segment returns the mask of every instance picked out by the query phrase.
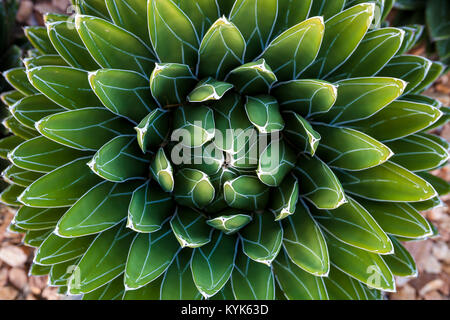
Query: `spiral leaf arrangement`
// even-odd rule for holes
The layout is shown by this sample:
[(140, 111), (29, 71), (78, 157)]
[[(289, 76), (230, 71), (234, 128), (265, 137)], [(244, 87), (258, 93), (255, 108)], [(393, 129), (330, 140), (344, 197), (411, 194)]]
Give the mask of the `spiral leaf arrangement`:
[[(76, 17), (47, 14), (45, 27), (28, 27), (25, 32), (34, 47), (22, 67), (10, 70), (3, 74), (15, 90), (1, 95), (11, 114), (3, 123), (13, 134), (0, 141), (1, 156), (13, 163), (2, 175), (12, 185), (0, 195), (2, 201), (19, 209), (9, 229), (25, 233), (25, 244), (38, 248), (30, 274), (50, 276), (50, 285), (70, 294), (84, 294), (84, 299), (378, 299), (384, 291), (395, 291), (394, 276), (416, 276), (415, 262), (400, 242), (427, 238), (437, 234), (430, 223), (418, 213), (440, 204), (439, 195), (449, 193), (448, 183), (426, 172), (447, 164), (449, 144), (428, 132), (448, 121), (448, 111), (436, 101), (420, 94), (441, 74), (443, 66), (418, 56), (404, 54), (416, 41), (400, 28), (379, 28), (376, 15), (386, 16), (392, 5), (392, 1), (318, 0), (78, 0)], [(183, 162), (173, 160), (179, 154)]]

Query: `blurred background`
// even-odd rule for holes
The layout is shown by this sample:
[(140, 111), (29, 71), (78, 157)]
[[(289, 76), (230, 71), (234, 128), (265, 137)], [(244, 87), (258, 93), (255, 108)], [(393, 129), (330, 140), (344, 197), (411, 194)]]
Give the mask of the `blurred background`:
[[(405, 245), (415, 258), (419, 271), (419, 277), (412, 279), (399, 278), (397, 282), (398, 292), (387, 295), (386, 299), (399, 300), (450, 300), (450, 294), (450, 194), (442, 199), (445, 206), (440, 207), (424, 213), (437, 227), (440, 233), (439, 237), (425, 241), (405, 243)], [(47, 277), (29, 277), (28, 272), (34, 253), (34, 249), (22, 245), (22, 236), (8, 231), (8, 227), (14, 215), (14, 211), (0, 204), (0, 300), (52, 300), (65, 298), (58, 295), (57, 289), (47, 287)], [(71, 5), (70, 0), (0, 0), (0, 72), (21, 64), (21, 56), (26, 48), (26, 42), (23, 38), (22, 27), (28, 25), (43, 25), (43, 14), (47, 12), (68, 13), (67, 9)], [(398, 25), (417, 24), (426, 25), (425, 10), (428, 0), (397, 0), (397, 7), (389, 16), (388, 21), (394, 26)], [(429, 36), (432, 32), (425, 27), (420, 44), (411, 50), (413, 54), (425, 56), (433, 60), (439, 60), (450, 65), (450, 38), (435, 41)], [(425, 94), (440, 100), (445, 106), (450, 106), (450, 73), (446, 72)], [(433, 173), (450, 182), (450, 168), (447, 166)], [(434, 133), (450, 141), (450, 124), (447, 124), (444, 128)], [(0, 84), (0, 92), (8, 89), (7, 85), (2, 78)], [(8, 134), (1, 127), (0, 135)], [(0, 163), (1, 167), (5, 167), (6, 163)], [(5, 110), (1, 107), (0, 114)]]

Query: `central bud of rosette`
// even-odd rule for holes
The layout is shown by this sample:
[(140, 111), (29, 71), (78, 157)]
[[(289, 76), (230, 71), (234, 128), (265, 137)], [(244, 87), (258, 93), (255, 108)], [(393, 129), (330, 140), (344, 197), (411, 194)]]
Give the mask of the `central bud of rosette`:
[[(270, 187), (278, 187), (295, 166), (296, 155), (280, 132), (286, 128), (277, 99), (269, 94), (278, 79), (264, 58), (258, 58), (253, 62), (243, 64), (246, 46), (241, 34), (233, 24), (222, 18), (213, 25), (205, 36), (199, 51), (199, 61), (197, 70), (192, 70), (188, 65), (177, 63), (157, 63), (150, 77), (150, 86), (153, 97), (158, 106), (136, 126), (138, 142), (143, 152), (151, 155), (150, 175), (167, 192), (171, 192), (179, 205), (200, 210), (211, 215), (218, 214), (236, 218), (236, 226), (229, 233), (237, 231), (251, 221), (251, 217), (245, 213), (265, 210), (268, 204)], [(291, 186), (296, 186), (296, 178), (290, 174)], [(281, 219), (285, 213), (280, 209), (277, 218)], [(291, 125), (298, 125), (297, 119), (292, 119)], [(216, 222), (212, 219), (207, 222), (214, 226)], [(216, 54), (225, 51), (225, 55)], [(217, 221), (221, 226), (224, 221)]]

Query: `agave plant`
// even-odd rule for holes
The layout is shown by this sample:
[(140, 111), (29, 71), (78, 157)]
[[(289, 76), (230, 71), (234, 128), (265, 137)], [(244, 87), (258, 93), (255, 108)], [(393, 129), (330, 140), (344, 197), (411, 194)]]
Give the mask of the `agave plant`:
[(408, 25), (403, 29), (412, 37), (417, 37), (426, 39), (429, 51), (438, 56), (441, 62), (448, 65), (450, 62), (450, 22), (448, 17), (450, 13), (450, 3), (445, 0), (396, 0), (395, 5), (398, 11), (393, 22), (396, 25)]
[(3, 75), (16, 90), (2, 96), (11, 114), (3, 123), (14, 134), (0, 142), (1, 155), (13, 163), (2, 175), (12, 185), (0, 195), (3, 202), (19, 208), (10, 229), (25, 233), (25, 244), (38, 248), (30, 274), (49, 274), (49, 283), (70, 294), (84, 294), (85, 299), (372, 299), (382, 298), (382, 292), (395, 290), (394, 276), (416, 276), (415, 262), (400, 242), (432, 237), (436, 230), (419, 212), (440, 205), (439, 194), (449, 193), (448, 183), (426, 172), (445, 165), (448, 158), (448, 143), (427, 132), (449, 120), (439, 102), (420, 94), (442, 73), (442, 66), (425, 58), (403, 54), (415, 39), (407, 38), (401, 28), (380, 28), (373, 23), (376, 12), (389, 13), (389, 1), (302, 0), (298, 1), (264, 0), (79, 0), (75, 17), (47, 14), (45, 27), (28, 27), (25, 32), (38, 53), (25, 60), (25, 68), (11, 69)]

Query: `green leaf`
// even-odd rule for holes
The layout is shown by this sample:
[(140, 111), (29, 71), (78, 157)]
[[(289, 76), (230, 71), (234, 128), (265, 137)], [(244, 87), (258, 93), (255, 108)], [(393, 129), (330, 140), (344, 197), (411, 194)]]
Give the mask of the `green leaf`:
[(314, 127), (320, 134), (322, 138), (316, 154), (330, 166), (339, 168), (351, 171), (356, 170), (361, 170), (371, 168), (379, 165), (390, 159), (393, 155), (391, 149), (373, 138), (361, 132), (347, 128), (322, 125), (315, 125)]
[(300, 194), (320, 209), (335, 209), (347, 202), (343, 189), (338, 179), (333, 172), (323, 161), (316, 157), (311, 158), (304, 155), (300, 157), (294, 170), (295, 174), (299, 178)]
[(258, 54), (264, 50), (273, 32), (277, 18), (278, 6), (278, 0), (264, 0), (260, 1), (256, 0), (236, 0), (230, 13), (230, 21), (234, 23), (241, 32), (246, 44), (245, 61), (252, 61)]
[(449, 158), (448, 151), (444, 147), (423, 135), (412, 135), (401, 139), (387, 143), (387, 145), (395, 154), (391, 159), (391, 161), (396, 163), (411, 171), (425, 171), (434, 169), (447, 163)]
[(167, 137), (169, 133), (169, 115), (170, 115), (167, 111), (158, 108), (154, 110), (143, 119), (137, 127), (135, 127), (137, 134), (138, 143), (142, 151), (145, 153), (150, 149), (155, 148), (162, 144)]
[(242, 64), (244, 59), (244, 55), (246, 51), (246, 43), (239, 29), (231, 22), (224, 17), (222, 17), (215, 22), (206, 33), (202, 40), (199, 50), (198, 74), (200, 78), (207, 77), (213, 77), (222, 80), (228, 73), (228, 72)]
[(282, 140), (273, 140), (261, 154), (259, 160), (257, 174), (259, 179), (265, 184), (269, 186), (276, 187), (280, 185), (284, 179), (295, 166), (296, 162), (296, 155), (292, 149)]
[(284, 129), (285, 124), (280, 112), (278, 103), (276, 99), (270, 96), (266, 95), (260, 95), (256, 96), (247, 96), (247, 102), (245, 106), (246, 111), (250, 121), (257, 128), (260, 133), (264, 134), (268, 134), (280, 131)]
[(18, 207), (22, 205), (18, 198), (23, 192), (26, 188), (16, 185), (10, 185), (0, 193), (0, 202), (7, 205), (15, 207)]
[(340, 67), (335, 71), (331, 77), (331, 79), (336, 80), (362, 77), (373, 76), (385, 66), (394, 56), (399, 50), (404, 38), (404, 34), (403, 30), (395, 28), (383, 28), (375, 30), (369, 31), (366, 35), (350, 58)]
[(7, 106), (10, 107), (20, 100), (25, 97), (22, 93), (16, 90), (11, 90), (13, 91), (8, 91), (1, 93), (0, 97), (2, 102)]
[(219, 1), (211, 0), (199, 0), (194, 2), (189, 0), (175, 0), (178, 6), (188, 17), (194, 26), (200, 39), (202, 39), (210, 26), (218, 19), (220, 15), (228, 16), (232, 5), (234, 4), (234, 0), (223, 0)]
[(327, 246), (321, 230), (303, 201), (300, 201), (297, 206), (295, 214), (290, 216), (283, 220), (283, 228), (284, 232), (283, 245), (286, 252), (292, 262), (299, 267), (308, 272), (316, 276), (326, 276), (329, 271), (330, 264)]
[(197, 53), (200, 41), (199, 37), (192, 22), (186, 14), (171, 0), (150, 0), (148, 3), (148, 24), (151, 41), (155, 52), (160, 61), (169, 61), (175, 63), (183, 63), (195, 68), (197, 62)]
[(155, 232), (161, 229), (163, 224), (169, 220), (174, 211), (174, 204), (171, 196), (166, 193), (153, 181), (148, 181), (134, 191), (128, 209), (128, 220), (127, 227), (142, 233), (150, 233)]
[(400, 96), (404, 91), (406, 84), (404, 81), (393, 78), (379, 78), (371, 77), (367, 78), (348, 79), (337, 82), (337, 100), (330, 112), (320, 117), (317, 121), (322, 121), (327, 123), (339, 125), (364, 119), (366, 119), (380, 111)]
[(89, 158), (85, 157), (73, 161), (45, 175), (26, 188), (20, 197), (20, 201), (24, 204), (31, 207), (46, 208), (66, 207), (72, 205), (88, 190), (100, 182), (100, 178), (93, 173), (86, 164)]
[(242, 65), (230, 71), (225, 80), (231, 83), (241, 95), (252, 95), (264, 93), (268, 93), (273, 84), (278, 80), (271, 68), (264, 59), (259, 59), (259, 60)]
[(25, 35), (33, 46), (35, 48), (42, 54), (52, 54), (56, 53), (55, 49), (52, 44), (49, 38), (47, 31), (45, 27), (37, 26), (29, 26), (24, 28)]
[(273, 89), (271, 93), (278, 101), (282, 110), (289, 110), (294, 111), (305, 117), (308, 117), (323, 113), (326, 113), (332, 108), (336, 101), (337, 95), (337, 87), (327, 82), (314, 80), (296, 80), (277, 84)]
[(437, 176), (427, 172), (420, 172), (416, 174), (431, 184), (438, 194), (440, 196), (444, 196), (450, 193), (450, 183), (447, 181)]
[(148, 173), (148, 166), (150, 161), (141, 155), (141, 152), (135, 135), (123, 135), (113, 139), (102, 147), (98, 151), (88, 164), (92, 171), (101, 177), (109, 181), (120, 183), (134, 179), (145, 179)]
[(175, 177), (175, 182), (174, 195), (175, 201), (181, 205), (201, 209), (203, 208), (212, 202), (215, 196), (215, 189), (208, 176), (204, 173), (195, 169), (185, 168), (178, 171)]
[(388, 161), (383, 164), (376, 167), (361, 171), (336, 171), (340, 181), (346, 192), (357, 195), (366, 199), (381, 201), (412, 202), (428, 200), (437, 195), (431, 184), (416, 175), (394, 163)]
[(45, 97), (44, 95), (40, 94), (28, 96), (20, 100), (9, 108), (10, 111), (17, 120), (23, 125), (30, 129), (35, 130), (35, 123), (45, 117), (56, 113), (65, 111), (65, 110)]
[(122, 276), (120, 276), (109, 282), (103, 286), (95, 290), (83, 295), (82, 300), (93, 300), (98, 301), (105, 300), (109, 301), (114, 300), (121, 300), (126, 291), (124, 285)]
[(289, 299), (296, 300), (328, 300), (328, 295), (324, 283), (324, 277), (317, 277), (303, 270), (293, 263), (291, 261), (285, 252), (282, 252), (274, 262), (274, 272), (277, 282), (285, 296)]
[(325, 32), (325, 27), (323, 18), (319, 17), (316, 17), (303, 21), (288, 29), (272, 41), (261, 55), (271, 67), (279, 80), (285, 81), (298, 79), (302, 74), (315, 60), (319, 52)]
[(170, 162), (165, 153), (163, 148), (160, 148), (150, 166), (150, 171), (152, 176), (165, 192), (171, 192), (174, 190), (175, 182), (172, 164)]
[(27, 58), (23, 59), (23, 63), (28, 71), (29, 68), (30, 69), (41, 66), (51, 65), (58, 66), (68, 66), (68, 64), (61, 56), (56, 54), (51, 54), (53, 55), (45, 55), (34, 57)]
[(159, 277), (159, 278), (145, 286), (139, 289), (135, 290), (131, 290), (125, 291), (124, 295), (123, 296), (123, 300), (141, 300), (145, 301), (154, 300), (159, 300), (160, 298), (160, 294), (162, 279), (164, 277)]
[(136, 181), (125, 183), (114, 183), (103, 181), (85, 193), (64, 215), (60, 220), (56, 229), (57, 234), (66, 237), (76, 237), (99, 233), (113, 227), (122, 221), (127, 217), (128, 208), (133, 192), (142, 182)]
[(404, 246), (394, 237), (391, 237), (391, 240), (394, 245), (395, 253), (391, 255), (382, 256), (391, 271), (394, 275), (404, 277), (417, 277), (418, 273), (418, 270), (415, 263), (414, 259)]
[(450, 6), (448, 2), (441, 0), (427, 2), (426, 9), (426, 21), (430, 30), (431, 36), (434, 41), (439, 40), (446, 39), (450, 38), (450, 24), (448, 20), (448, 16), (450, 13)]
[(23, 239), (23, 243), (28, 246), (33, 248), (37, 248), (41, 246), (45, 239), (49, 237), (53, 230), (52, 229), (49, 229), (45, 230), (35, 230), (27, 231), (24, 238)]
[(201, 147), (193, 149), (185, 148), (182, 149), (183, 167), (191, 168), (199, 170), (203, 172), (209, 176), (213, 176), (219, 173), (223, 167), (225, 163), (225, 157), (224, 153), (215, 146), (214, 141)]
[(196, 85), (197, 79), (188, 65), (173, 63), (157, 63), (150, 77), (150, 87), (152, 95), (160, 107), (169, 107), (178, 105), (185, 102), (186, 97)]
[(31, 83), (41, 92), (47, 97), (64, 108), (69, 110), (94, 107), (104, 107), (92, 90), (88, 80), (88, 72), (86, 71), (69, 67), (55, 66), (44, 66), (42, 67), (38, 67), (28, 70), (28, 77)]
[(442, 116), (442, 112), (438, 109), (428, 105), (399, 100), (397, 100), (369, 118), (368, 119), (352, 123), (352, 127), (365, 133), (380, 141), (389, 141), (402, 138), (420, 131), (428, 127), (437, 121)]
[(9, 158), (16, 166), (28, 170), (40, 172), (49, 172), (74, 160), (89, 155), (86, 153), (72, 149), (47, 139), (47, 138), (40, 136), (23, 142), (14, 149), (10, 151)]
[(126, 118), (133, 122), (138, 123), (156, 107), (151, 95), (148, 85), (148, 80), (140, 74), (132, 71), (108, 69), (101, 69), (89, 74), (89, 81), (92, 89), (104, 106), (116, 114)]
[(129, 253), (126, 266), (125, 275), (125, 284), (127, 289), (134, 290), (140, 288), (153, 281), (163, 274), (170, 265), (178, 252), (181, 249), (170, 228), (169, 224), (165, 224), (161, 230), (153, 233), (145, 234), (137, 234), (132, 243)]
[(201, 81), (200, 81), (190, 94), (189, 94), (187, 98), (189, 102), (203, 102), (211, 100), (220, 100), (227, 92), (233, 88), (233, 85), (226, 82), (218, 81), (213, 78), (209, 77)]
[(142, 26), (147, 26), (147, 18), (145, 13), (147, 9), (147, 0), (105, 0), (105, 3), (112, 20), (116, 25), (132, 33), (137, 36), (149, 46), (151, 46), (150, 40), (149, 38), (148, 29)]
[(38, 136), (37, 132), (35, 129), (31, 129), (21, 124), (17, 119), (12, 116), (10, 116), (3, 120), (2, 124), (7, 130), (15, 135), (27, 140), (35, 137)]
[(192, 148), (200, 147), (214, 138), (215, 130), (215, 124), (213, 110), (205, 106), (185, 106), (177, 109), (174, 114), (174, 120), (173, 122), (174, 130), (172, 134), (172, 141), (178, 141), (181, 139), (181, 145)]
[(354, 279), (341, 271), (335, 267), (331, 266), (330, 273), (324, 280), (324, 281), (330, 300), (372, 300), (376, 297), (372, 294), (373, 289), (370, 289), (365, 285), (361, 282)]
[(264, 209), (268, 203), (269, 187), (260, 182), (260, 181), (257, 177), (248, 175), (244, 175), (224, 183), (224, 192), (225, 200), (230, 207), (237, 209), (250, 210), (254, 211)]
[(359, 4), (337, 14), (326, 21), (322, 44), (316, 60), (314, 62), (302, 76), (304, 78), (312, 77), (321, 79), (325, 79), (329, 76), (349, 58), (356, 49), (368, 30), (372, 22), (374, 16), (375, 6), (373, 3)]
[(228, 281), (233, 271), (237, 249), (238, 242), (235, 237), (225, 235), (221, 232), (215, 232), (210, 243), (200, 248), (196, 248), (194, 251), (191, 262), (191, 269), (194, 282), (197, 288), (204, 297), (208, 298), (215, 295)]
[(64, 208), (57, 208), (53, 209), (47, 208), (34, 208), (23, 206), (18, 210), (14, 219), (15, 225), (26, 230), (43, 230), (51, 228), (54, 228), (59, 220), (65, 212), (67, 210)]
[(408, 83), (405, 89), (404, 94), (408, 94), (414, 92), (415, 88), (419, 86), (425, 78), (432, 64), (431, 61), (423, 57), (411, 55), (401, 55), (393, 58), (377, 75), (381, 77), (385, 76), (398, 78), (403, 80)]
[(124, 119), (103, 108), (83, 108), (85, 109), (73, 110), (60, 113), (46, 117), (39, 121), (36, 126), (40, 133), (47, 138), (63, 145), (83, 151), (96, 151), (109, 141), (114, 138), (123, 134), (133, 134), (132, 126)]
[(390, 292), (395, 292), (395, 280), (393, 275), (381, 256), (343, 243), (331, 236), (326, 237), (330, 258), (334, 266), (348, 275), (372, 288)]
[(242, 240), (243, 252), (251, 259), (257, 262), (270, 266), (280, 251), (283, 241), (283, 229), (281, 223), (276, 221), (271, 213), (266, 211), (261, 213), (255, 213), (252, 223), (247, 226), (240, 234)]
[(310, 17), (322, 15), (320, 14), (312, 14), (312, 8), (317, 1), (318, 0), (305, 0), (301, 1), (291, 0), (285, 1), (278, 1), (278, 9), (276, 26), (272, 35), (275, 36), (284, 31), (295, 25), (300, 21), (302, 21), (308, 18), (308, 14)]
[(4, 159), (8, 159), (8, 154), (12, 151), (18, 146), (24, 142), (25, 142), (25, 140), (17, 136), (9, 136), (0, 140), (0, 157)]
[(202, 297), (201, 293), (198, 291), (193, 280), (190, 266), (192, 254), (192, 250), (184, 249), (177, 254), (174, 260), (165, 273), (161, 286), (161, 294), (160, 298), (163, 300), (200, 300)]
[(71, 281), (69, 285), (69, 292), (73, 294), (88, 293), (102, 286), (106, 283), (114, 279), (124, 272), (128, 251), (135, 235), (133, 231), (127, 230), (124, 222), (115, 227), (98, 235), (88, 249), (77, 266), (78, 281)]
[(232, 209), (221, 212), (220, 216), (207, 220), (206, 223), (212, 227), (223, 232), (227, 235), (233, 234), (237, 232), (243, 228), (252, 221), (252, 217), (246, 214), (239, 213), (239, 210), (234, 210)]
[(364, 207), (353, 199), (348, 198), (349, 202), (334, 210), (319, 210), (312, 208), (312, 215), (322, 228), (344, 243), (368, 251), (380, 254), (388, 254), (393, 252), (393, 246), (388, 236)]
[(279, 187), (273, 189), (270, 196), (270, 210), (275, 214), (276, 218), (275, 220), (281, 220), (295, 213), (297, 203), (299, 196), (299, 185), (298, 180), (293, 174), (289, 174), (283, 181)]
[(107, 6), (106, 5), (104, 0), (73, 0), (73, 2), (75, 2), (78, 14), (84, 14), (101, 17), (101, 18), (105, 19), (109, 19), (109, 15)]
[(431, 87), (434, 82), (440, 77), (445, 70), (446, 66), (443, 63), (439, 62), (433, 62), (430, 67), (425, 77), (422, 81), (418, 86), (414, 88), (414, 93), (420, 93), (426, 90)]
[(51, 270), (52, 269), (48, 266), (41, 266), (36, 264), (32, 264), (29, 270), (29, 275), (32, 276), (45, 276), (49, 274)]
[(431, 235), (432, 231), (426, 219), (421, 216), (419, 212), (414, 209), (410, 204), (404, 203), (381, 202), (359, 199), (358, 201), (370, 214), (377, 222), (384, 231), (389, 234), (409, 238), (423, 238)]
[(65, 262), (57, 264), (51, 266), (51, 269), (49, 275), (49, 285), (53, 286), (57, 286), (60, 288), (67, 285), (72, 272), (75, 268), (79, 261), (77, 258), (72, 260)]
[(286, 136), (288, 140), (292, 142), (296, 148), (301, 150), (305, 153), (308, 153), (312, 156), (314, 156), (321, 139), (322, 139), (321, 135), (313, 128), (309, 122), (294, 111), (284, 111), (283, 115), (286, 122), (286, 127), (283, 132)]
[(177, 207), (177, 208), (170, 222), (171, 227), (174, 234), (182, 247), (195, 248), (205, 245), (211, 241), (211, 228), (206, 225), (206, 220), (202, 213), (190, 208), (184, 207)]
[(415, 202), (409, 203), (409, 205), (419, 212), (427, 211), (440, 206), (443, 206), (443, 202), (441, 200), (439, 196), (437, 196), (429, 200), (420, 202)]
[(14, 68), (10, 69), (3, 73), (3, 76), (10, 85), (21, 93), (26, 96), (38, 93), (38, 91), (30, 82), (27, 77), (26, 68)]
[(235, 266), (232, 274), (231, 281), (234, 296), (236, 300), (274, 300), (275, 296), (275, 289), (274, 276), (270, 267), (253, 261), (241, 252), (237, 257)]
[(78, 32), (84, 44), (91, 55), (101, 67), (106, 68), (132, 70), (149, 77), (156, 61), (157, 60), (149, 47), (140, 39), (131, 33), (105, 20), (91, 16), (77, 15), (75, 19), (75, 24)]
[(312, 3), (311, 9), (309, 13), (309, 16), (323, 16), (325, 20), (327, 20), (333, 16), (337, 14), (343, 10), (346, 0), (313, 0)]
[(21, 168), (11, 165), (3, 171), (1, 175), (4, 180), (10, 184), (15, 184), (24, 187), (26, 187), (42, 176), (42, 173), (39, 173), (25, 170)]
[(50, 40), (57, 51), (62, 58), (75, 68), (78, 68), (90, 71), (98, 69), (99, 65), (95, 61), (89, 53), (85, 46), (76, 29), (74, 21), (59, 21), (57, 22), (47, 23), (47, 29)]
[(43, 265), (50, 265), (73, 261), (73, 259), (80, 257), (86, 252), (94, 240), (94, 236), (81, 237), (75, 238), (62, 238), (53, 233), (48, 237), (47, 237), (38, 250), (34, 262)]

